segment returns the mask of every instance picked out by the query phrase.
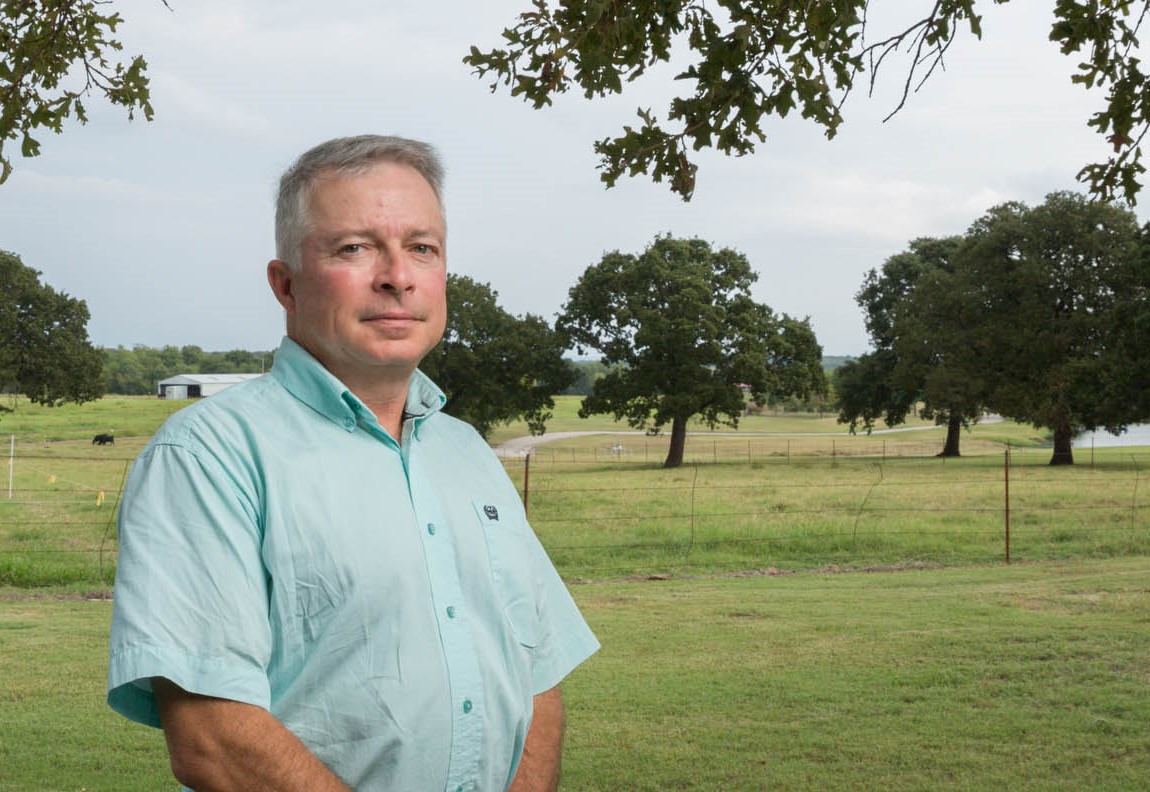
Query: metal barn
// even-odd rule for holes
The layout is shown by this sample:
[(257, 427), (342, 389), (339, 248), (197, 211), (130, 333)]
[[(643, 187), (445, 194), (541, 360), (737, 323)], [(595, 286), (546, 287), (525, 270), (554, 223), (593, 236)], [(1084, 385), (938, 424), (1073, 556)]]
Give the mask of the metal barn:
[(174, 376), (158, 382), (158, 398), (171, 399), (187, 399), (211, 396), (236, 384), (261, 376), (260, 374), (189, 374)]

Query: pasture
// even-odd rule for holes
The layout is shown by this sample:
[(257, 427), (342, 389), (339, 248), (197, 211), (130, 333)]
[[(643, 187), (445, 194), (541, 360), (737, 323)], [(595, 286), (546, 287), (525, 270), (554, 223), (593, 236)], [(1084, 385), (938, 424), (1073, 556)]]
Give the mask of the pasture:
[[(829, 415), (766, 415), (747, 418), (738, 431), (692, 434), (684, 468), (662, 470), (667, 439), (634, 434), (579, 436), (535, 446), (529, 461), (510, 451), (504, 464), (525, 495), (533, 523), (605, 648), (565, 682), (569, 714), (563, 790), (955, 789), (1120, 790), (1144, 788), (1150, 769), (1150, 548), (1148, 448), (1076, 449), (1077, 466), (1051, 469), (1041, 432), (1009, 423), (983, 424), (963, 436), (963, 459), (934, 459), (943, 439), (938, 428), (851, 438)], [(13, 497), (0, 500), (0, 792), (172, 789), (161, 734), (113, 716), (103, 703), (110, 587), (115, 561), (114, 509), (130, 461), (176, 401), (114, 398), (49, 411), (24, 404), (0, 417), (0, 449), (14, 434)], [(607, 420), (580, 421), (576, 399), (560, 399), (550, 431), (627, 431)], [(93, 434), (115, 432), (115, 446), (92, 446)], [(498, 430), (495, 443), (525, 434), (515, 426)]]
[[(512, 450), (503, 462), (523, 493), (533, 524), (564, 575), (573, 580), (718, 573), (771, 568), (797, 570), (829, 567), (948, 566), (1011, 559), (1021, 561), (1150, 554), (1150, 531), (1146, 530), (1150, 493), (1142, 471), (1150, 465), (1150, 448), (1080, 449), (1075, 467), (1049, 468), (1049, 450), (1032, 427), (989, 422), (964, 435), (962, 459), (935, 459), (944, 435), (935, 427), (870, 436), (849, 436), (829, 415), (750, 416), (738, 431), (692, 433), (683, 468), (662, 469), (668, 438), (632, 433), (608, 421), (581, 421), (574, 415), (578, 399), (561, 399), (554, 422), (558, 431), (625, 432), (576, 436), (536, 445), (529, 459)], [(111, 399), (71, 409), (71, 417), (62, 421), (59, 411), (25, 405), (0, 421), (15, 437), (11, 498), (0, 498), (0, 586), (66, 586), (82, 591), (110, 587), (115, 567), (115, 508), (131, 461), (153, 430), (179, 403), (137, 398)], [(116, 429), (115, 446), (92, 445), (92, 435)], [(500, 432), (513, 437), (523, 428), (507, 427)]]
[[(604, 648), (564, 682), (568, 713), (563, 792), (614, 792), (618, 790), (928, 790), (1144, 790), (1150, 763), (1150, 563), (1141, 557), (848, 574), (810, 573), (690, 578), (668, 581), (590, 583), (571, 587)], [(0, 792), (145, 792), (172, 788), (161, 733), (128, 723), (103, 706), (109, 604), (106, 600), (14, 599), (10, 590), (0, 612)]]

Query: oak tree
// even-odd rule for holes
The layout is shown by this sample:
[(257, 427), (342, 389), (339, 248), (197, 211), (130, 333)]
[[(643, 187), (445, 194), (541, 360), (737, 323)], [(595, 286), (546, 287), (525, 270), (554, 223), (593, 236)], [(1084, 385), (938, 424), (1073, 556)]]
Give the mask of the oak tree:
[[(730, 155), (747, 154), (766, 139), (764, 128), (768, 118), (798, 112), (833, 137), (842, 123), (845, 97), (861, 82), (873, 88), (881, 72), (900, 67), (901, 98), (890, 114), (894, 115), (943, 62), (947, 51), (961, 35), (981, 37), (983, 9), (1009, 0), (921, 0), (887, 29), (877, 29), (868, 16), (871, 0), (813, 0), (799, 3), (752, 0), (628, 0), (534, 0), (502, 34), (503, 46), (484, 50), (474, 45), (464, 59), (479, 75), (493, 78), (492, 91), (502, 85), (537, 108), (551, 104), (555, 96), (576, 89), (589, 98), (622, 93), (626, 84), (643, 78), (659, 63), (674, 63), (679, 88), (662, 115), (642, 107), (637, 113), (639, 123), (595, 143), (604, 182), (612, 186), (621, 175), (645, 173), (656, 181), (670, 180), (671, 189), (689, 201), (695, 187), (697, 167), (691, 153), (709, 147)], [(1150, 77), (1142, 68), (1138, 37), (1150, 0), (1055, 0), (1049, 37), (1071, 61), (1072, 82), (1106, 92), (1100, 108), (1087, 122), (1113, 146), (1114, 154), (1105, 162), (1086, 165), (1078, 175), (1094, 195), (1108, 199), (1120, 194), (1133, 204), (1142, 173), (1141, 144), (1150, 124)]]
[(1132, 423), (1148, 418), (1144, 373), (1150, 352), (1139, 330), (1146, 329), (1145, 309), (1150, 280), (1150, 265), (1134, 213), (1120, 206), (1091, 201), (1075, 193), (1057, 192), (1035, 208), (1014, 201), (994, 207), (972, 225), (955, 257), (955, 275), (945, 291), (962, 306), (950, 329), (970, 346), (969, 371), (986, 384), (986, 406), (1002, 415), (1052, 431), (1054, 443), (1051, 464), (1073, 464), (1072, 439), (1079, 431), (1103, 428), (1118, 433)]
[(744, 255), (728, 248), (715, 250), (705, 241), (661, 236), (639, 255), (611, 251), (587, 269), (572, 288), (556, 327), (570, 336), (577, 350), (596, 349), (609, 369), (582, 403), (580, 416), (607, 412), (635, 427), (657, 432), (670, 423), (671, 437), (665, 468), (682, 465), (688, 421), (696, 416), (711, 428), (721, 423), (736, 427), (745, 407), (744, 387), (761, 404), (770, 396), (784, 398), (825, 392), (827, 385), (821, 365), (822, 351), (807, 320), (795, 320), (751, 299), (750, 288), (757, 278)]
[(88, 310), (85, 301), (71, 297), (39, 281), (39, 271), (25, 265), (17, 255), (0, 250), (0, 385), (9, 391), (26, 395), (32, 402), (54, 407), (66, 402), (80, 403), (95, 400), (103, 394), (100, 352), (91, 345), (87, 334)]
[(123, 47), (114, 34), (123, 20), (119, 13), (108, 11), (109, 0), (0, 0), (0, 185), (9, 177), (13, 166), (4, 146), (18, 139), (23, 157), (37, 156), (41, 147), (32, 132), (41, 128), (60, 133), (66, 120), (73, 117), (85, 124), (87, 120), (86, 99), (93, 93), (127, 109), (130, 120), (139, 110), (149, 121), (153, 116), (145, 60), (139, 55), (124, 64), (115, 56)]
[(980, 379), (971, 375), (968, 359), (970, 348), (961, 338), (965, 325), (960, 295), (952, 294), (953, 258), (962, 241), (960, 237), (914, 239), (905, 251), (888, 258), (880, 271), (870, 270), (855, 300), (863, 310), (873, 350), (835, 371), (836, 390), (840, 400), (839, 422), (848, 423), (853, 433), (860, 425), (869, 433), (880, 417), (888, 427), (898, 425), (921, 404), (922, 416), (948, 428), (941, 457), (959, 457), (961, 430), (977, 421), (983, 413), (984, 398)]
[(497, 304), (498, 294), (489, 285), (465, 276), (450, 274), (447, 283), (448, 319), (444, 339), (422, 361), (420, 367), (447, 394), (445, 412), (470, 423), (485, 437), (498, 425), (521, 419), (525, 420), (533, 434), (542, 434), (554, 406), (553, 397), (575, 382), (575, 373), (563, 356), (567, 346), (565, 339), (540, 317), (530, 314), (520, 317), (510, 314)]

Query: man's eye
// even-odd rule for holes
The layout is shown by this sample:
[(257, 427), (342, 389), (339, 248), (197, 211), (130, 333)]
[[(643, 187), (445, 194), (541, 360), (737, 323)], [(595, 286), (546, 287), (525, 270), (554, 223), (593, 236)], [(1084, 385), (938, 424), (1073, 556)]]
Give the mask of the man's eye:
[(351, 244), (347, 244), (340, 247), (339, 252), (342, 254), (356, 254), (362, 252), (364, 248), (364, 245), (353, 243)]
[(416, 254), (423, 255), (430, 255), (435, 252), (435, 248), (431, 245), (419, 243), (413, 246), (412, 249)]

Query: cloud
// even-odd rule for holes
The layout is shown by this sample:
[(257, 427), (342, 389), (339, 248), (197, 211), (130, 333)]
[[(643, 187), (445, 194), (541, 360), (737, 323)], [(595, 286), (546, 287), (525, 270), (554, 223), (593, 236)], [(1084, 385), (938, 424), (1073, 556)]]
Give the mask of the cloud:
[(191, 125), (224, 133), (239, 134), (250, 137), (260, 137), (274, 130), (274, 124), (267, 116), (218, 92), (214, 92), (168, 71), (160, 71), (152, 74), (152, 92), (155, 97), (154, 102), (160, 122), (174, 126)]

